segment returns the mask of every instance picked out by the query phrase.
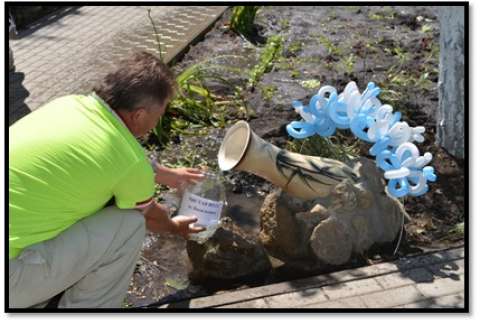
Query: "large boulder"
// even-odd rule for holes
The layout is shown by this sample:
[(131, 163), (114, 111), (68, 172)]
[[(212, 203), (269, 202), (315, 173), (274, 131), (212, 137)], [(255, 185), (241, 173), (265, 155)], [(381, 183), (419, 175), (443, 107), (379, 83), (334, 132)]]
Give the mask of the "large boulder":
[(341, 265), (347, 263), (353, 254), (361, 254), (375, 244), (391, 243), (395, 240), (402, 226), (402, 216), (406, 215), (402, 204), (396, 199), (388, 195), (385, 191), (385, 184), (382, 174), (371, 160), (363, 158), (354, 165), (354, 171), (361, 178), (356, 183), (346, 180), (338, 184), (332, 191), (328, 197), (306, 201), (292, 196), (278, 189), (267, 196), (261, 210), (261, 226), (260, 239), (270, 255), (290, 265), (303, 266), (300, 262), (311, 261), (305, 264), (304, 269), (312, 269), (312, 264), (317, 268), (324, 266)]

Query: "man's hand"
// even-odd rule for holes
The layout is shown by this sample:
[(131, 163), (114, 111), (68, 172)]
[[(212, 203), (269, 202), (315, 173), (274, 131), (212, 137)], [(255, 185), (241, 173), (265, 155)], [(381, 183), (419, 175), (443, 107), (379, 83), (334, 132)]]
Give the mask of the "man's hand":
[(205, 178), (204, 174), (201, 170), (194, 168), (168, 168), (161, 166), (157, 163), (155, 166), (156, 175), (155, 180), (156, 183), (166, 185), (172, 188), (175, 188), (183, 191), (182, 189), (189, 184), (192, 184), (202, 180)]
[(191, 224), (197, 221), (197, 217), (177, 216), (171, 219), (169, 216), (169, 211), (167, 207), (158, 203), (154, 202), (144, 211), (144, 215), (146, 220), (146, 226), (148, 230), (157, 233), (168, 232), (178, 234), (187, 239), (188, 239), (188, 234), (193, 233), (197, 233), (205, 230), (205, 228), (192, 226)]
[(174, 227), (174, 230), (170, 232), (180, 235), (186, 239), (188, 239), (188, 235), (191, 233), (197, 233), (205, 230), (205, 228), (204, 227), (200, 227), (194, 226), (191, 224), (197, 221), (197, 217), (180, 216), (176, 216), (171, 219), (173, 223)]

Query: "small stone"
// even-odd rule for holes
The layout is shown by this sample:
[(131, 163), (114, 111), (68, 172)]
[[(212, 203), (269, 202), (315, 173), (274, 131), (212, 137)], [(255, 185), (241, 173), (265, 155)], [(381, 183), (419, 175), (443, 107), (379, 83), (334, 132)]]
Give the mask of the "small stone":
[(238, 194), (242, 193), (243, 191), (243, 189), (241, 185), (237, 184), (235, 184), (232, 189), (232, 192)]

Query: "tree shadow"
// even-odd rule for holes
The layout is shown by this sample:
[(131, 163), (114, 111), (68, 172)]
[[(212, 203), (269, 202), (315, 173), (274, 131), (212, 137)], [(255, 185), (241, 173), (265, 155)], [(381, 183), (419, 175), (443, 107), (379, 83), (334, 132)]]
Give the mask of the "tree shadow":
[(21, 38), (31, 35), (40, 29), (50, 24), (55, 23), (62, 25), (59, 20), (64, 17), (71, 14), (77, 14), (75, 15), (82, 14), (78, 10), (81, 6), (64, 6), (53, 12), (33, 22), (25, 27), (24, 29), (18, 30), (17, 34), (11, 40), (23, 39)]
[(24, 87), (23, 83), (25, 78), (25, 74), (20, 72), (10, 72), (9, 75), (9, 86), (8, 84), (9, 92), (8, 96), (9, 98), (8, 112), (9, 126), (11, 125), (31, 112), (31, 110), (25, 102), (26, 98), (30, 95), (29, 91)]

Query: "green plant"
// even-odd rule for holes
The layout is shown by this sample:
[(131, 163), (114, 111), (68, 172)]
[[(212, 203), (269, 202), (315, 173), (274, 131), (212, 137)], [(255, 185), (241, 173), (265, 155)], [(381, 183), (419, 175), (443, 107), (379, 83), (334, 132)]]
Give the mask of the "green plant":
[(350, 75), (353, 73), (355, 64), (355, 56), (352, 52), (348, 57), (343, 57), (340, 62), (344, 69), (347, 74)]
[(293, 41), (287, 48), (287, 53), (290, 55), (296, 55), (302, 50), (303, 44), (301, 41)]
[(351, 12), (354, 13), (359, 12), (357, 11), (361, 10), (361, 6), (346, 6), (346, 9)]
[(147, 14), (153, 29), (155, 37), (156, 37), (156, 41), (158, 48), (158, 52), (160, 60), (163, 62), (162, 50), (161, 46), (161, 42), (160, 35), (157, 29), (152, 17), (151, 16), (151, 10), (149, 7), (147, 10)]
[(304, 80), (300, 81), (300, 85), (304, 88), (309, 89), (316, 89), (320, 87), (320, 81), (316, 79), (312, 79), (308, 80)]
[(379, 95), (380, 102), (381, 101), (386, 104), (395, 105), (396, 103), (397, 102), (401, 100), (402, 96), (402, 94), (397, 91), (390, 89), (383, 88)]
[(260, 55), (260, 59), (258, 63), (250, 70), (248, 84), (246, 85), (250, 88), (254, 87), (259, 80), (260, 80), (264, 73), (270, 72), (273, 66), (274, 62), (280, 55), (282, 50), (283, 44), (283, 38), (278, 35), (268, 37), (266, 45), (263, 49)]
[(330, 13), (328, 17), (328, 21), (331, 21), (337, 19), (337, 13), (335, 9), (336, 8), (331, 8), (331, 9)]
[[(233, 72), (240, 72), (239, 70), (225, 66), (221, 66), (213, 62), (217, 59), (225, 57), (221, 56), (200, 62), (189, 67), (177, 76), (176, 80), (178, 88), (176, 97), (171, 101), (167, 110), (166, 114), (162, 117), (154, 130), (154, 132), (161, 144), (165, 144), (168, 140), (172, 132), (185, 134), (189, 134), (188, 129), (197, 129), (204, 126), (225, 127), (225, 106), (231, 103), (237, 103), (242, 97), (236, 94), (236, 87), (222, 76), (222, 73), (226, 71)], [(213, 81), (224, 84), (235, 92), (233, 96), (233, 100), (225, 100), (230, 97), (224, 96), (219, 96), (212, 93), (204, 84), (208, 81)]]
[(342, 52), (341, 51), (327, 36), (322, 35), (319, 37), (319, 41), (327, 50), (328, 55), (338, 55)]
[(280, 26), (282, 30), (285, 30), (289, 28), (290, 24), (288, 19), (282, 19), (280, 22)]
[(434, 87), (435, 89), (435, 85), (429, 78), (429, 72), (424, 72), (426, 73), (422, 73), (420, 77), (416, 80), (414, 85), (415, 87), (425, 91), (432, 90)]
[(421, 32), (424, 33), (428, 33), (432, 31), (433, 29), (432, 25), (430, 24), (424, 24), (421, 28)]
[(382, 11), (371, 13), (368, 14), (369, 19), (378, 21), (383, 20), (391, 20), (395, 18), (395, 10), (391, 7), (384, 7), (383, 11)]
[(384, 18), (384, 16), (379, 14), (380, 13), (370, 13), (368, 16), (369, 19), (372, 20), (377, 20), (375, 21), (383, 20)]
[(399, 62), (400, 66), (399, 67), (401, 70), (405, 64), (410, 60), (410, 54), (406, 51), (402, 50), (402, 48), (398, 46), (393, 48), (393, 53), (397, 58)]
[(297, 78), (301, 75), (300, 71), (296, 70), (292, 70), (290, 74), (291, 77), (293, 78)]
[(230, 28), (234, 31), (248, 38), (254, 34), (254, 23), (255, 17), (260, 7), (258, 6), (234, 6), (232, 14), (230, 21)]
[(261, 93), (263, 98), (267, 101), (271, 101), (274, 95), (277, 90), (277, 87), (274, 85), (266, 85), (261, 87)]
[(345, 139), (339, 132), (336, 136), (328, 137), (323, 137), (316, 135), (310, 137), (302, 140), (293, 140), (287, 142), (287, 149), (290, 151), (306, 155), (324, 157), (334, 159), (341, 161), (347, 161), (359, 155), (359, 143), (357, 139), (351, 146), (346, 144)]

